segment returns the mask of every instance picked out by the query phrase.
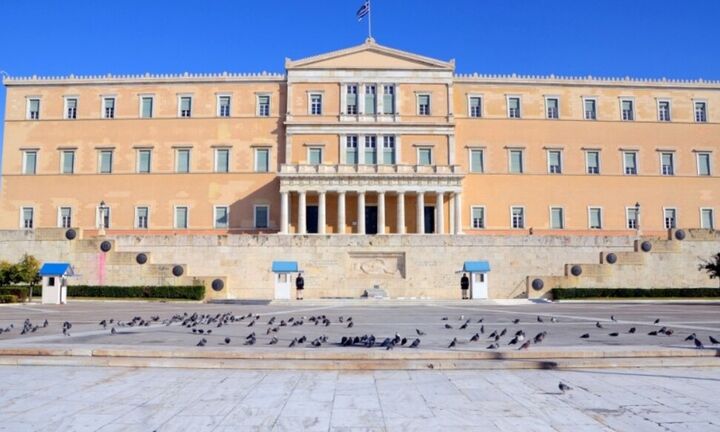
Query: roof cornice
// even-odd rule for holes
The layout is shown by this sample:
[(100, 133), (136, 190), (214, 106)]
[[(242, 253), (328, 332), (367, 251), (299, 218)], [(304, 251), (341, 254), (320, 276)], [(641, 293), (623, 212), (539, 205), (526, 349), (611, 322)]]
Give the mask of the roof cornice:
[(129, 74), (115, 75), (111, 74), (101, 75), (78, 75), (56, 76), (32, 76), (18, 77), (8, 76), (3, 79), (3, 84), (7, 86), (22, 85), (61, 85), (76, 84), (80, 85), (95, 84), (138, 84), (161, 83), (186, 83), (209, 82), (273, 82), (285, 80), (285, 75), (278, 73), (269, 73), (264, 71), (259, 73), (231, 73), (227, 72), (217, 73), (193, 73), (171, 74)]
[(571, 76), (541, 75), (495, 74), (474, 74), (454, 74), (454, 82), (465, 83), (519, 84), (524, 85), (542, 84), (549, 85), (590, 86), (625, 87), (684, 88), (696, 88), (716, 90), (720, 90), (720, 80), (649, 78), (615, 77)]

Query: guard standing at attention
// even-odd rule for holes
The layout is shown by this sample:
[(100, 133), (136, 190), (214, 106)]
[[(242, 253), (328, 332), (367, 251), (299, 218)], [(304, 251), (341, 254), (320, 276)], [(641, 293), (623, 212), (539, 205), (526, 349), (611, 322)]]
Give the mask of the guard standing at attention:
[(303, 298), (304, 283), (304, 279), (301, 273), (298, 273), (298, 277), (297, 275), (295, 286), (296, 284), (296, 296), (297, 300), (302, 300)]
[(462, 299), (468, 299), (469, 279), (466, 273), (464, 273), (462, 277), (460, 282), (462, 294)]

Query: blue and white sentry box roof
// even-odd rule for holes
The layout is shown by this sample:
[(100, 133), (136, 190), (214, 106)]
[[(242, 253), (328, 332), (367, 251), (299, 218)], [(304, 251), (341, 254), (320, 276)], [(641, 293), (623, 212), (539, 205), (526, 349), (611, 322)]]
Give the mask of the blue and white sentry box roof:
[(48, 276), (73, 276), (73, 269), (69, 263), (44, 263), (41, 268), (39, 272), (41, 277)]
[(488, 261), (468, 261), (464, 262), (463, 271), (473, 273), (485, 273), (490, 271), (490, 266)]
[(298, 272), (298, 265), (296, 261), (272, 261), (272, 272), (277, 273), (293, 273)]

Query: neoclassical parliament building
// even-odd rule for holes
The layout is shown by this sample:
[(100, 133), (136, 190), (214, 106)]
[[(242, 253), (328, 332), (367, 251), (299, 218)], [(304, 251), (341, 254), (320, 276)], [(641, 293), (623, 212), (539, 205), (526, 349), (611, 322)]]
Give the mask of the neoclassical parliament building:
[[(174, 238), (283, 237), (276, 246), (287, 256), (294, 240), (344, 247), (348, 255), (376, 252), (375, 265), (357, 270), (371, 275), (380, 266), (381, 278), (409, 278), (404, 246), (436, 245), (430, 237), (445, 239), (445, 246), (465, 245), (475, 256), (456, 258), (455, 272), (466, 259), (493, 260), (482, 245), (536, 242), (542, 237), (563, 238), (602, 249), (621, 237), (632, 241), (646, 237), (666, 239), (673, 230), (713, 231), (720, 222), (720, 81), (621, 78), (468, 74), (455, 73), (455, 61), (440, 60), (383, 46), (369, 38), (361, 45), (297, 60), (285, 59), (285, 74), (259, 73), (8, 77), (3, 81), (7, 92), (0, 203), (0, 229), (26, 231), (76, 227), (87, 239), (98, 234), (118, 238)], [(406, 243), (387, 238), (407, 238)], [(382, 250), (373, 249), (381, 240)]]

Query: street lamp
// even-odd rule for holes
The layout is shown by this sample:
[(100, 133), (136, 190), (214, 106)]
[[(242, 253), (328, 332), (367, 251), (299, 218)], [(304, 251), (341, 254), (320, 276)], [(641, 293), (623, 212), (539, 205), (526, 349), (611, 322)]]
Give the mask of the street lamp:
[(637, 202), (635, 204), (636, 215), (636, 219), (635, 223), (636, 227), (635, 227), (638, 232), (639, 232), (639, 228), (640, 210), (640, 204), (641, 203)]
[(99, 230), (98, 234), (101, 236), (105, 236), (105, 216), (107, 208), (107, 206), (104, 200), (102, 200), (99, 205), (98, 209), (99, 213), (99, 219), (98, 217), (99, 225)]

